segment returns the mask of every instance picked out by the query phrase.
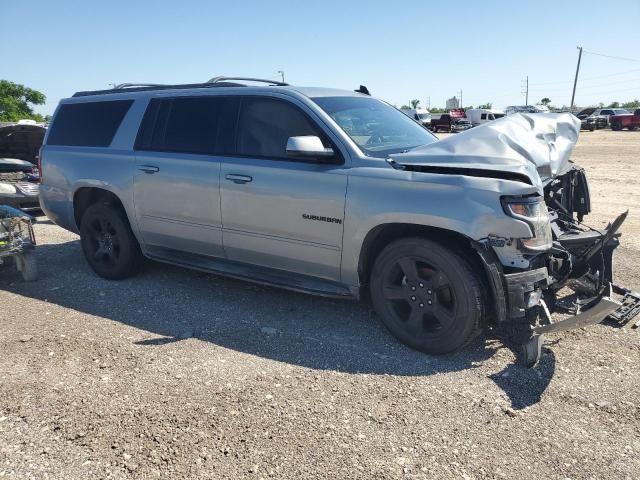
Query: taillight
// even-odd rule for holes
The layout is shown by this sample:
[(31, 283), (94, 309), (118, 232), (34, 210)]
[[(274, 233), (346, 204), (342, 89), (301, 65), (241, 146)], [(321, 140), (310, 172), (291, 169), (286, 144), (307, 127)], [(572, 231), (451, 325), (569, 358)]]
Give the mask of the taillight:
[(41, 146), (38, 153), (37, 161), (37, 165), (39, 178), (39, 182), (42, 183), (43, 177), (42, 163), (43, 153), (43, 146)]

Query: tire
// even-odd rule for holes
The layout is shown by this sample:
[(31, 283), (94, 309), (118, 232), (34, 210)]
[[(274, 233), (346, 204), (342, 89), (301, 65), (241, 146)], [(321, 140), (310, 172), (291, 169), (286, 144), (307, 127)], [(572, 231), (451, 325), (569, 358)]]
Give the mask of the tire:
[(637, 127), (635, 126), (629, 126), (628, 129), (630, 131), (635, 131)]
[(24, 282), (32, 282), (37, 280), (39, 276), (37, 261), (36, 257), (34, 253), (26, 253), (16, 257), (16, 265), (22, 276)]
[(131, 229), (125, 214), (114, 206), (107, 204), (95, 204), (88, 207), (81, 220), (80, 233), (82, 249), (87, 261), (96, 274), (106, 279), (115, 280), (131, 277), (139, 270), (143, 257), (138, 243)]
[(484, 318), (484, 302), (480, 280), (475, 272), (461, 257), (437, 243), (423, 238), (408, 238), (393, 242), (386, 247), (375, 260), (370, 279), (371, 296), (374, 307), (388, 330), (403, 343), (414, 349), (431, 354), (445, 354), (461, 349), (481, 332)]
[(617, 131), (621, 131), (622, 129), (622, 125), (620, 123), (616, 122), (615, 122), (611, 124), (611, 126), (612, 130)]

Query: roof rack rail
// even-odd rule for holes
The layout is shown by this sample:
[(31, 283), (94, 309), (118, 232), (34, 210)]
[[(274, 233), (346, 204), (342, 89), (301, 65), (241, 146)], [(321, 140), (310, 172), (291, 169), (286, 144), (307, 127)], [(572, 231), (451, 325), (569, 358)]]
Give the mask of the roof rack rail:
[(122, 89), (136, 87), (164, 87), (168, 86), (166, 84), (148, 83), (121, 83), (123, 84), (118, 84), (113, 86), (113, 89)]
[(174, 85), (166, 84), (144, 83), (124, 83), (116, 85), (112, 88), (107, 90), (85, 91), (76, 92), (72, 97), (79, 97), (100, 95), (125, 93), (160, 90), (200, 88), (237, 87), (248, 87), (242, 83), (233, 82), (233, 80), (241, 80), (267, 83), (276, 86), (288, 86), (288, 84), (281, 82), (263, 79), (240, 77), (227, 77), (219, 76), (211, 79), (207, 82), (194, 84), (180, 84)]
[(289, 86), (289, 84), (287, 83), (273, 80), (256, 78), (246, 77), (232, 77), (218, 76), (212, 78), (205, 83), (210, 84), (214, 84), (218, 83), (232, 80), (234, 81), (238, 80), (243, 81), (249, 81), (265, 83), (273, 85), (282, 86)]

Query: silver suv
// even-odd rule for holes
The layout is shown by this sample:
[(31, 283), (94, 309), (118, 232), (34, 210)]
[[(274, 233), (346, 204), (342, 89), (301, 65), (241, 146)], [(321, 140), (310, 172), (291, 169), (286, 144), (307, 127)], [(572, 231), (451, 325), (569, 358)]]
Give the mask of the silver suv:
[(95, 273), (110, 280), (133, 276), (145, 258), (328, 297), (364, 299), (371, 302), (390, 331), (408, 346), (436, 355), (462, 348), (488, 324), (510, 325), (525, 348), (527, 364), (535, 363), (540, 352), (541, 334), (552, 327), (547, 313), (555, 307), (556, 291), (580, 276), (582, 297), (594, 297), (598, 314), (573, 320), (575, 325), (601, 320), (618, 306), (606, 299), (611, 279), (611, 255), (619, 222), (601, 235), (582, 228), (574, 217), (589, 213), (589, 198), (583, 171), (567, 160), (580, 128), (576, 117), (515, 115), (442, 141), (389, 104), (357, 91), (297, 87), (252, 79), (218, 77), (202, 85), (120, 85), (112, 90), (77, 93), (61, 102), (54, 115), (41, 154), (41, 203), (44, 211), (57, 225), (80, 234), (83, 253)]

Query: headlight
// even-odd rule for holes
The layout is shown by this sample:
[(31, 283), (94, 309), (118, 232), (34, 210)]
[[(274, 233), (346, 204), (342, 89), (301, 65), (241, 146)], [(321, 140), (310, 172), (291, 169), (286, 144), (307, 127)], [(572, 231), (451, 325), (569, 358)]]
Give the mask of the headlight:
[(7, 183), (0, 183), (0, 193), (5, 194), (15, 194), (17, 190), (15, 186), (11, 184)]
[(524, 247), (530, 250), (539, 251), (548, 250), (552, 245), (552, 237), (549, 213), (543, 198), (539, 196), (533, 196), (531, 197), (502, 197), (502, 203), (505, 213), (510, 216), (526, 222), (531, 227), (533, 238), (527, 239), (520, 239)]

